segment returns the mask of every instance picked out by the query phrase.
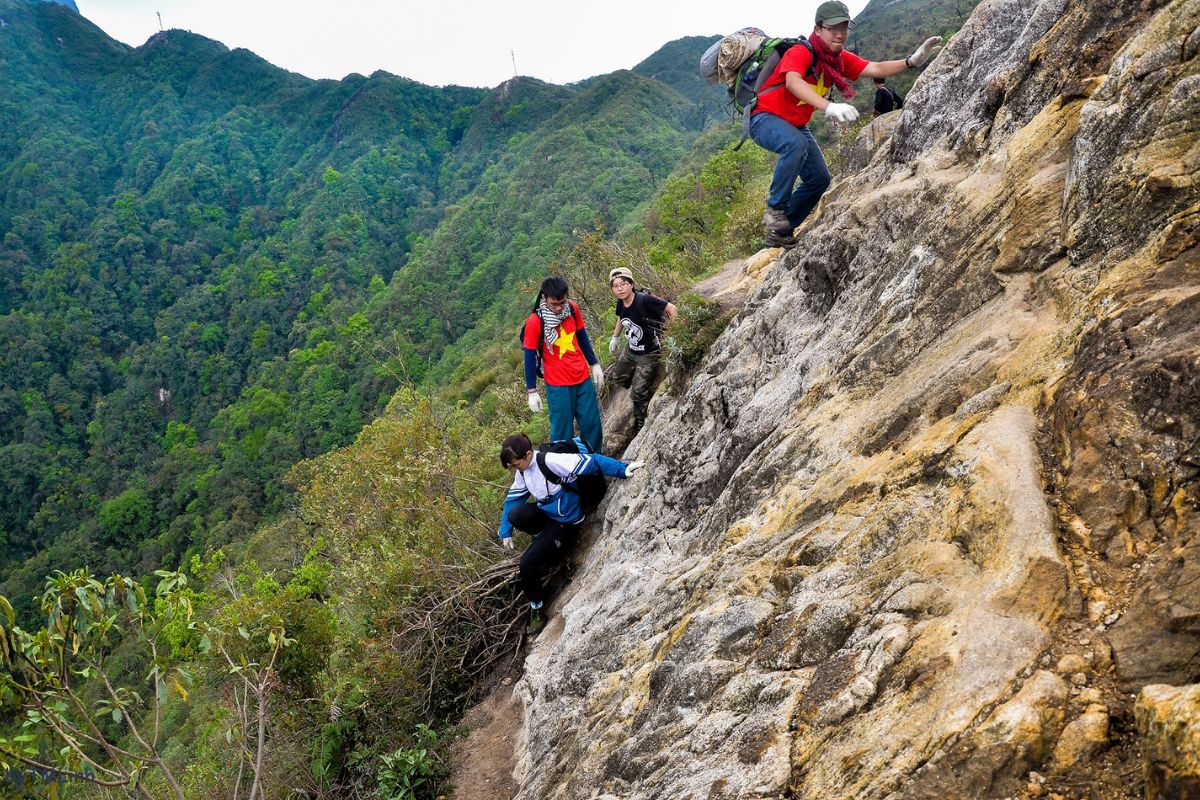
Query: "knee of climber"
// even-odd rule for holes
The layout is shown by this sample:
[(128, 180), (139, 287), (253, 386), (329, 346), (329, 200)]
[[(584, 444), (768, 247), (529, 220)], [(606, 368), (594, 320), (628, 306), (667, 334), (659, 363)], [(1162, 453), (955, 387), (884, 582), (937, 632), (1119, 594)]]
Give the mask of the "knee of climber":
[(808, 183), (818, 190), (823, 193), (827, 190), (831, 183), (831, 175), (827, 170), (823, 170), (812, 177)]

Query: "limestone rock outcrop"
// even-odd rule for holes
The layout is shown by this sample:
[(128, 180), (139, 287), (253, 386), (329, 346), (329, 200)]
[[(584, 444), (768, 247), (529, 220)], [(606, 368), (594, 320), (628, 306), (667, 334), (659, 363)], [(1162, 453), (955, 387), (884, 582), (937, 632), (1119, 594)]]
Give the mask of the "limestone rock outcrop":
[(1177, 687), (1158, 684), (1144, 687), (1139, 696), (1135, 711), (1137, 723), (1143, 742), (1148, 800), (1173, 800), (1179, 798), (1200, 796), (1200, 684), (1183, 687)]
[[(613, 490), (601, 531), (561, 608), (562, 633), (530, 653), (520, 691), (527, 704), (515, 775), (521, 798), (922, 798), (1019, 796), (1035, 771), (1081, 770), (1132, 745), (1111, 740), (1110, 720), (1129, 718), (1128, 695), (1150, 681), (1183, 684), (1200, 680), (1200, 167), (1200, 0), (993, 0), (983, 3), (916, 84), (888, 134), (861, 145), (856, 171), (837, 182), (797, 247), (772, 266), (687, 387), (660, 399), (625, 457), (647, 460), (645, 475)], [(1140, 784), (1112, 788), (1136, 797)]]

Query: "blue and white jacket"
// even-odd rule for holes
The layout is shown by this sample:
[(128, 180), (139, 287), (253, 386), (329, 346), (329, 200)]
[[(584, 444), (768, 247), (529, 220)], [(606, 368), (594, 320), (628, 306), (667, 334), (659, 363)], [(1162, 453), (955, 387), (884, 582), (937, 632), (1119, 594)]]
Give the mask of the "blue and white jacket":
[[(512, 486), (506, 496), (498, 536), (502, 539), (512, 537), (513, 527), (508, 518), (509, 512), (532, 496), (540, 509), (553, 519), (562, 523), (571, 524), (581, 521), (583, 516), (579, 494), (547, 480), (537, 465), (536, 455), (528, 468), (517, 472)], [(543, 456), (548, 469), (568, 482), (581, 475), (596, 474), (612, 477), (626, 478), (626, 463), (600, 454), (552, 453)]]

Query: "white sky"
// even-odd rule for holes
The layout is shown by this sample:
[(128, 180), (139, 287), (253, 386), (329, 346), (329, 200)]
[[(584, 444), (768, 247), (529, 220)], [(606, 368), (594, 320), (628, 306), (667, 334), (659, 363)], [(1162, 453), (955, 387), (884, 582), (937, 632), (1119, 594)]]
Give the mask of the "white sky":
[[(669, 41), (685, 36), (723, 34), (752, 24), (774, 35), (810, 34), (818, 0), (766, 3), (740, 3), (727, 0), (666, 1), (596, 0), (557, 2), (550, 0), (461, 0), (457, 3), (372, 0), (173, 0), (75, 0), (83, 15), (114, 38), (137, 47), (159, 29), (155, 11), (161, 12), (164, 27), (189, 30), (234, 48), (243, 46), (278, 66), (314, 78), (341, 78), (354, 71), (366, 75), (380, 69), (432, 85), (494, 86), (513, 76), (513, 50), (518, 73), (561, 84), (634, 66)], [(868, 0), (846, 0), (853, 15), (862, 11)]]

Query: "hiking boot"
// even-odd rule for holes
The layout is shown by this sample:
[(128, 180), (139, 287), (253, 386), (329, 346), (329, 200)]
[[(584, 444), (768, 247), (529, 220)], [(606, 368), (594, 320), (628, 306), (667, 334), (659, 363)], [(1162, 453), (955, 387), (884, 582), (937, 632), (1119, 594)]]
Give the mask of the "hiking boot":
[(535, 609), (531, 609), (530, 618), (527, 629), (529, 636), (536, 636), (542, 631), (545, 626), (547, 621), (544, 607), (540, 607)]
[(774, 207), (768, 206), (767, 207), (763, 217), (763, 223), (768, 232), (781, 233), (785, 235), (790, 235), (794, 227), (790, 222), (786, 210)]
[(796, 245), (797, 239), (793, 236), (784, 232), (771, 231), (769, 229), (764, 237), (763, 242), (766, 247), (775, 247), (790, 248)]

